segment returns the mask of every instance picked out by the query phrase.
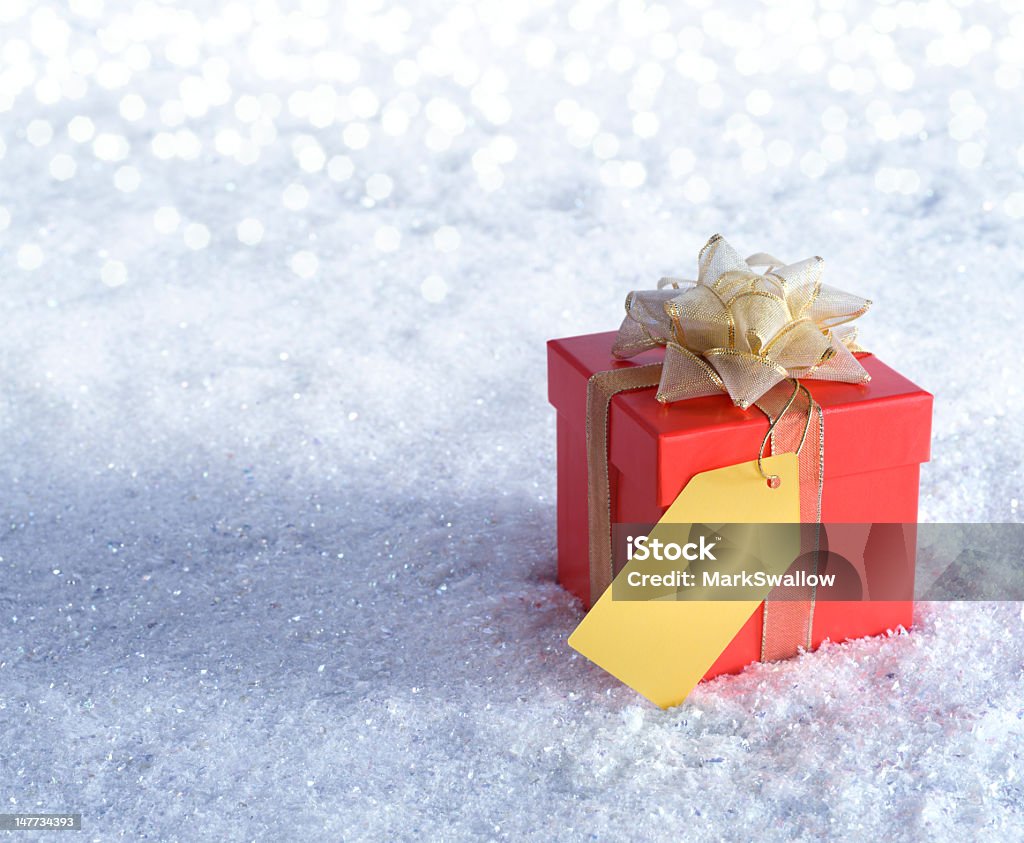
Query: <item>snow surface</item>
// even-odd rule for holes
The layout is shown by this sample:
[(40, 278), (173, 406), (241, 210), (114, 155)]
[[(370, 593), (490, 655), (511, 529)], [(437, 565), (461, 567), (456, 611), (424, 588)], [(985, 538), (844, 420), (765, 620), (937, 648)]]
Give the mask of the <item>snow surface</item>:
[(4, 295), (0, 405), (4, 531), (0, 543), (0, 811), (82, 811), (88, 840), (635, 839), (1014, 839), (1024, 836), (1024, 620), (1019, 603), (921, 606), (913, 634), (840, 646), (701, 686), (684, 706), (661, 713), (565, 646), (582, 609), (555, 584), (554, 417), (546, 402), (545, 339), (617, 327), (624, 294), (665, 274), (691, 274), (699, 247), (718, 230), (743, 251), (827, 258), (827, 280), (877, 301), (861, 327), (863, 343), (937, 395), (933, 459), (921, 479), (924, 520), (1018, 521), (1022, 479), (1020, 359), (1024, 15), (1008, 3), (678, 3), (384, 2), (7, 0), (0, 4), (0, 280)]

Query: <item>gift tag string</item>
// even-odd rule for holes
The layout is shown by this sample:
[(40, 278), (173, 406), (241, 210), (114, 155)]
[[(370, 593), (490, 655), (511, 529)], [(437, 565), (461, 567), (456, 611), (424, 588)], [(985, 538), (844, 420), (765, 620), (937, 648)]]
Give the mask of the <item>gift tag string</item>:
[(794, 389), (790, 397), (774, 420), (772, 420), (759, 448), (757, 462), (759, 472), (771, 488), (778, 488), (781, 483), (780, 476), (766, 473), (762, 463), (765, 447), (771, 439), (776, 427), (785, 415), (791, 408), (801, 390), (806, 394), (808, 402), (807, 412), (800, 440), (795, 453), (799, 455), (805, 443), (815, 403), (808, 389), (796, 379), (790, 379), (794, 385)]

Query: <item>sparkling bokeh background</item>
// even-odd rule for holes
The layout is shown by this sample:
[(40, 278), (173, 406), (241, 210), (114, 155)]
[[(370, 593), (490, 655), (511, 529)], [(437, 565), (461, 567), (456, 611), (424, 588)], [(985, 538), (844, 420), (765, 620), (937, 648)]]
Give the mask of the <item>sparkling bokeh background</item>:
[(554, 419), (545, 399), (545, 339), (617, 327), (625, 293), (667, 274), (690, 275), (707, 236), (720, 231), (743, 252), (826, 257), (826, 280), (877, 302), (861, 326), (862, 343), (937, 395), (933, 455), (921, 487), (924, 520), (1018, 521), (1021, 492), (1019, 341), (1024, 185), (1024, 9), (1012, 2), (577, 2), (157, 2), (4, 0), (0, 7), (0, 277), (4, 292), (0, 410), (4, 529), (0, 544), (0, 811), (81, 810), (89, 839), (629, 838), (685, 834), (688, 839), (931, 836), (1011, 839), (1024, 833), (1020, 748), (1024, 733), (1024, 617), (1019, 604), (921, 606), (913, 635), (841, 646), (701, 686), (687, 705), (662, 714), (574, 655), (563, 642), (583, 612), (554, 583)]

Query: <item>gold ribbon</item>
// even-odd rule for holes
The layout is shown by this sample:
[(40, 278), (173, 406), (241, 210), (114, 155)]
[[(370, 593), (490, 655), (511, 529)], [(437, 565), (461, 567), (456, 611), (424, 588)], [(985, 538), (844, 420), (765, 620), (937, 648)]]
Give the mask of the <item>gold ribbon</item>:
[[(620, 392), (658, 386), (657, 400), (665, 403), (724, 392), (743, 410), (754, 404), (769, 417), (770, 427), (758, 455), (758, 464), (769, 439), (772, 453), (797, 452), (799, 464), (802, 553), (817, 558), (824, 457), (822, 410), (798, 378), (861, 383), (871, 378), (856, 359), (856, 329), (846, 325), (869, 309), (871, 302), (822, 284), (823, 261), (818, 256), (789, 266), (762, 252), (743, 260), (720, 235), (713, 236), (699, 253), (697, 281), (663, 278), (655, 291), (633, 291), (626, 297), (626, 314), (611, 353), (622, 359), (661, 345), (665, 350), (664, 362), (595, 373), (588, 382), (586, 418), (591, 605), (598, 599), (614, 578), (611, 543), (610, 481), (608, 467), (608, 421), (611, 399)], [(765, 602), (761, 659), (766, 662), (795, 655), (800, 647), (810, 647), (815, 593), (810, 588), (781, 600)], [(768, 267), (762, 274), (754, 271), (753, 266)], [(770, 483), (778, 480), (763, 474)]]
[[(846, 324), (866, 312), (872, 302), (821, 283), (824, 262), (819, 256), (788, 265), (762, 252), (743, 260), (720, 235), (713, 236), (699, 253), (697, 281), (662, 278), (658, 290), (630, 292), (626, 300), (626, 315), (611, 353), (623, 359), (649, 349), (664, 346), (665, 359), (657, 397), (660, 402), (671, 402), (726, 391), (737, 406), (745, 409), (776, 385), (789, 378), (818, 379), (859, 383), (870, 378), (856, 358), (856, 329)], [(763, 273), (754, 272), (753, 266), (768, 267)]]

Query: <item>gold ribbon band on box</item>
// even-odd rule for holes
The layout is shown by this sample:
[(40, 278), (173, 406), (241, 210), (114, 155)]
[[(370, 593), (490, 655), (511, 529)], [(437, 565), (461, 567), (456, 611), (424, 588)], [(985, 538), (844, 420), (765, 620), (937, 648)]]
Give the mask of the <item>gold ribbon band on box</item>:
[[(759, 461), (770, 439), (772, 454), (797, 452), (800, 478), (801, 554), (817, 554), (823, 477), (824, 435), (822, 410), (798, 379), (814, 379), (861, 383), (871, 378), (856, 359), (856, 329), (846, 324), (866, 312), (872, 302), (822, 284), (823, 260), (817, 257), (788, 265), (762, 252), (743, 260), (720, 235), (713, 236), (699, 253), (697, 281), (662, 278), (656, 290), (631, 292), (626, 298), (626, 314), (611, 352), (624, 359), (655, 347), (665, 347), (664, 362), (595, 373), (588, 382), (586, 418), (591, 605), (614, 579), (611, 543), (611, 505), (608, 458), (608, 417), (612, 398), (621, 392), (657, 386), (657, 400), (666, 403), (725, 392), (739, 408), (758, 406), (771, 423), (758, 455)], [(814, 605), (813, 588), (790, 599), (765, 602), (761, 660), (770, 661), (795, 655), (800, 647), (810, 647)]]

